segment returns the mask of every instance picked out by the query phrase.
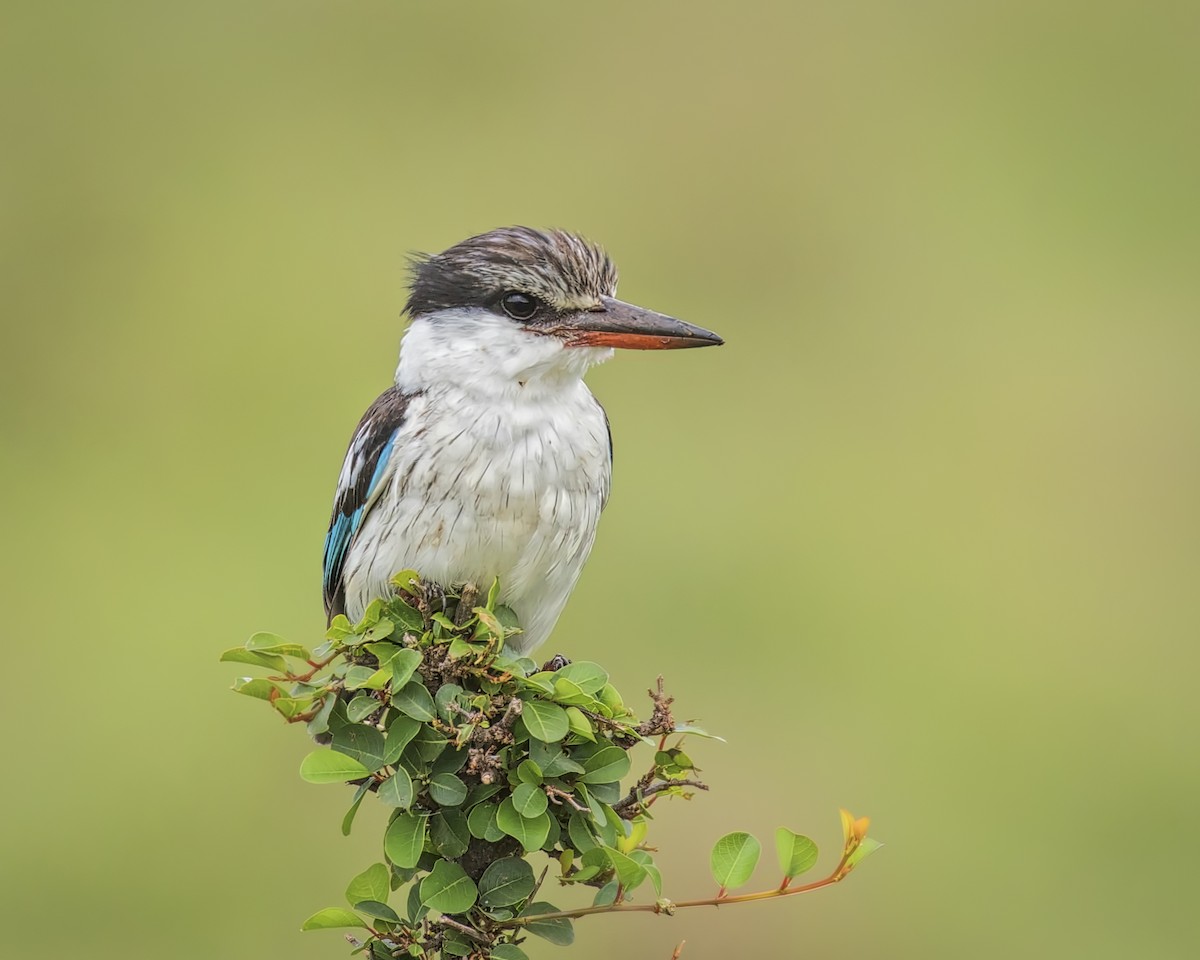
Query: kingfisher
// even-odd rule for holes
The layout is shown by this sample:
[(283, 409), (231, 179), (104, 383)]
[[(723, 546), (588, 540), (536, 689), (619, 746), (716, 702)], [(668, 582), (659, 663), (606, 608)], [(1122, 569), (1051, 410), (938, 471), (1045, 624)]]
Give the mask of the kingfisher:
[(439, 254), (415, 256), (405, 311), (411, 321), (402, 339), (395, 381), (362, 415), (345, 454), (324, 547), (324, 603), (329, 620), (342, 613), (356, 623), (372, 599), (390, 594), (393, 574), (407, 568), (448, 589), (499, 582), (500, 599), (516, 612), (523, 630), (508, 641), (509, 651), (524, 656), (548, 638), (588, 558), (612, 482), (612, 437), (606, 413), (582, 380), (589, 368), (612, 357), (615, 348), (654, 350), (721, 345), (724, 340), (709, 330), (616, 299), (617, 268), (602, 248), (574, 233), (514, 226), (472, 236)]

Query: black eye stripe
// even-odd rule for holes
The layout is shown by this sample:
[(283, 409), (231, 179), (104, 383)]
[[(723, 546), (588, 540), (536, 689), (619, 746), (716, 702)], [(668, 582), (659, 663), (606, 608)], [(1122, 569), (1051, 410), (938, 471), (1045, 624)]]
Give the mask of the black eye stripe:
[(532, 295), (516, 291), (506, 291), (499, 299), (499, 303), (504, 312), (511, 318), (518, 321), (527, 321), (533, 318), (544, 305), (542, 301)]

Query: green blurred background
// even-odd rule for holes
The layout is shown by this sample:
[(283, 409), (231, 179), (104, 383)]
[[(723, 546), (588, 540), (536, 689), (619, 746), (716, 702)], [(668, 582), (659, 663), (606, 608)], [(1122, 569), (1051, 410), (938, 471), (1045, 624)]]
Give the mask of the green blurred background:
[(1195, 695), (1200, 617), (1200, 270), (1200, 7), (1193, 3), (612, 3), (4, 2), (0, 32), (4, 482), (7, 742), (0, 878), (0, 953), (7, 957), (332, 958), (347, 952), (335, 934), (299, 934), (298, 924), (376, 856), (372, 820), (345, 841), (337, 829), (350, 792), (298, 781), (305, 737), (226, 689), (237, 669), (215, 657), (259, 628), (310, 642), (323, 631), (317, 567), (332, 489), (351, 427), (394, 370), (407, 256), (510, 222), (577, 228), (605, 244), (624, 270), (623, 296), (721, 331), (723, 350), (621, 356), (590, 377), (616, 433), (616, 485), (594, 555), (551, 646), (576, 658), (599, 658), (631, 695), (664, 671), (682, 709), (730, 740), (694, 749), (714, 792), (664, 809), (655, 834), (671, 897), (705, 895), (709, 844), (727, 829), (808, 831), (833, 855), (839, 805), (870, 816), (886, 848), (846, 885), (792, 901), (676, 916), (585, 919), (572, 951), (534, 942), (534, 957), (658, 957), (742, 957), (1196, 957), (1194, 816), (1199, 792)]

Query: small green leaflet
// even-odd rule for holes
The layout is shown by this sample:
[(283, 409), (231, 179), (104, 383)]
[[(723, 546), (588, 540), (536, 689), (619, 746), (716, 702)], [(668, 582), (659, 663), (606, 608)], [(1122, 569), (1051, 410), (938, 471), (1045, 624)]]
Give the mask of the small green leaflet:
[(386, 902), (390, 891), (390, 881), (388, 867), (382, 863), (375, 863), (351, 880), (346, 891), (346, 899), (352, 906), (364, 901), (373, 901)]
[(620, 748), (612, 745), (605, 745), (585, 757), (582, 761), (584, 768), (584, 774), (581, 778), (582, 782), (590, 784), (605, 784), (620, 780), (629, 772), (631, 763), (628, 754)]
[(388, 827), (384, 839), (384, 846), (388, 859), (399, 868), (412, 868), (416, 866), (420, 858), (424, 844), (426, 829), (426, 818), (417, 814), (399, 813)]
[(243, 677), (236, 680), (233, 686), (233, 690), (240, 694), (267, 701), (282, 694), (282, 689), (274, 683), (264, 678), (257, 678)]
[(408, 716), (418, 721), (427, 722), (434, 720), (436, 716), (436, 711), (433, 699), (426, 687), (419, 680), (411, 680), (401, 689), (393, 693), (391, 697), (392, 705)]
[(241, 646), (224, 651), (220, 657), (220, 662), (238, 662), (266, 668), (282, 673), (287, 671), (287, 665), (282, 656), (252, 651)]
[(735, 832), (726, 835), (719, 839), (712, 850), (710, 862), (713, 877), (722, 889), (732, 889), (744, 885), (750, 878), (757, 864), (761, 851), (760, 843), (756, 838), (746, 832)]
[[(574, 942), (573, 925), (567, 917), (548, 920), (532, 920), (523, 928), (531, 933), (558, 945), (567, 946)], [(536, 914), (558, 912), (558, 908), (551, 903), (539, 901), (532, 904), (520, 915), (524, 917), (531, 917)]]
[(303, 759), (300, 769), (300, 777), (309, 782), (319, 784), (344, 782), (368, 776), (370, 772), (362, 763), (353, 758), (329, 749), (320, 749), (309, 754)]
[(466, 798), (468, 791), (464, 782), (452, 773), (439, 773), (430, 779), (428, 785), (430, 798), (441, 807), (455, 807), (461, 805)]
[(414, 786), (409, 772), (402, 766), (396, 766), (393, 773), (379, 788), (378, 795), (381, 802), (388, 806), (407, 810), (412, 804), (414, 797)]
[(563, 708), (554, 704), (538, 701), (528, 701), (524, 703), (521, 718), (532, 737), (545, 743), (554, 743), (566, 736), (569, 730), (569, 720)]
[(354, 820), (370, 785), (369, 780), (360, 785), (355, 795), (350, 807), (342, 819), (341, 830), (343, 836), (349, 836), (351, 832)]
[(616, 873), (621, 886), (627, 891), (631, 891), (644, 882), (648, 875), (644, 866), (616, 849), (606, 847), (596, 849), (600, 850), (605, 854)]
[(808, 837), (795, 833), (788, 829), (781, 827), (776, 832), (776, 845), (780, 866), (785, 878), (790, 879), (800, 875), (813, 867), (817, 861), (818, 851), (816, 844)]
[(555, 676), (572, 682), (582, 689), (587, 694), (595, 695), (608, 683), (609, 675), (601, 666), (595, 663), (586, 661), (575, 661), (557, 670)]
[(540, 848), (549, 835), (550, 819), (546, 812), (535, 818), (525, 819), (515, 808), (511, 797), (501, 803), (496, 814), (496, 823), (501, 831), (519, 841), (526, 853), (532, 852)]
[(432, 871), (422, 880), (420, 887), (421, 902), (426, 906), (441, 913), (454, 914), (464, 913), (474, 905), (478, 896), (476, 885), (459, 865), (445, 860), (439, 860), (434, 866)]
[(871, 837), (867, 836), (862, 839), (857, 847), (847, 860), (847, 868), (851, 869), (868, 856), (880, 848), (883, 844)]
[(530, 819), (535, 818), (546, 812), (548, 805), (547, 795), (539, 786), (528, 783), (521, 783), (513, 790), (512, 799), (514, 807), (523, 818)]
[(305, 660), (309, 660), (312, 655), (306, 648), (299, 644), (290, 643), (271, 633), (259, 632), (251, 636), (244, 646), (246, 650), (264, 654), (273, 654)]
[(384, 902), (372, 900), (366, 900), (355, 904), (356, 910), (373, 918), (395, 923), (400, 919), (394, 910)]
[(394, 718), (389, 727), (385, 738), (384, 761), (386, 765), (394, 765), (399, 759), (405, 747), (421, 731), (421, 723), (409, 717), (401, 715)]
[(366, 928), (367, 924), (356, 914), (343, 908), (329, 907), (319, 911), (305, 920), (301, 928), (302, 931), (351, 927)]
[(511, 906), (521, 902), (533, 893), (536, 885), (532, 867), (522, 859), (514, 858), (505, 858), (494, 862), (485, 870), (479, 881), (479, 893), (480, 903), (487, 908), (493, 908)]

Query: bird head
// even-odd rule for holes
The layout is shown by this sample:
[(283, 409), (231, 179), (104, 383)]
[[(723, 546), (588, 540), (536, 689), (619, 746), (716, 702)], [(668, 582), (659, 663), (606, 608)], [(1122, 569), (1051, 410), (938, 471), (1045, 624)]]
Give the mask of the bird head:
[(529, 379), (580, 376), (586, 368), (611, 356), (614, 348), (653, 350), (718, 345), (724, 341), (712, 331), (616, 299), (617, 269), (604, 250), (578, 235), (558, 230), (541, 231), (525, 227), (508, 227), (471, 237), (436, 255), (416, 257), (413, 262), (411, 292), (405, 309), (413, 321), (405, 340), (396, 382), (415, 387), (437, 375), (461, 379), (496, 376), (525, 384)]

